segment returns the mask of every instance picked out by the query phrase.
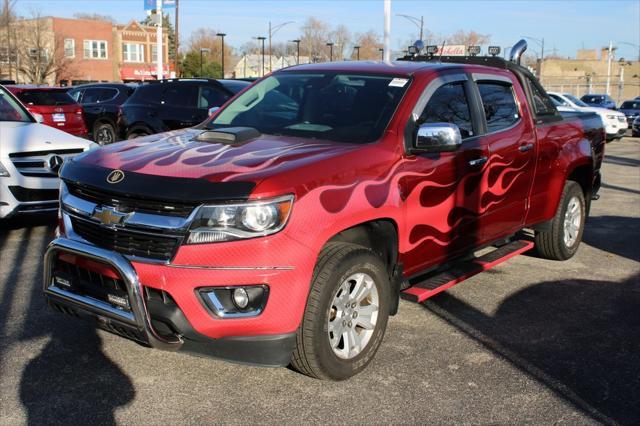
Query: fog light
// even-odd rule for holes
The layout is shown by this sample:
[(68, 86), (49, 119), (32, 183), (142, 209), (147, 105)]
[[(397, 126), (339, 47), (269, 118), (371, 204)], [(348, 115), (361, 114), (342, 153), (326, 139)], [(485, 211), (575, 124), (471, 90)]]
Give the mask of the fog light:
[(218, 317), (225, 318), (253, 317), (261, 314), (266, 305), (269, 293), (269, 287), (263, 284), (261, 285), (250, 285), (227, 287), (206, 287), (197, 289), (201, 299), (209, 310)]
[(242, 309), (246, 308), (249, 302), (249, 298), (247, 293), (245, 289), (243, 288), (236, 288), (233, 292), (233, 301), (236, 306), (240, 309)]

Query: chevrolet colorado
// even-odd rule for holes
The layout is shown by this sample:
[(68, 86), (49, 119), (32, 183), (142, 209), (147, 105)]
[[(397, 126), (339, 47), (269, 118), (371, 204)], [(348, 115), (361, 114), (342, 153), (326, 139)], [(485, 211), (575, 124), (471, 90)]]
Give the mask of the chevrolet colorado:
[[(348, 378), (364, 369), (380, 347), (389, 316), (397, 312), (400, 297), (419, 302), (496, 263), (532, 247), (534, 243), (513, 238), (523, 228), (534, 229), (536, 250), (546, 259), (568, 260), (578, 249), (590, 203), (599, 189), (605, 134), (596, 114), (574, 112), (562, 117), (536, 79), (514, 61), (486, 58), (414, 58), (393, 62), (346, 62), (300, 65), (272, 73), (241, 92), (199, 126), (113, 144), (75, 158), (62, 168), (60, 235), (45, 252), (44, 292), (50, 304), (63, 313), (95, 319), (100, 327), (155, 348), (189, 351), (241, 362), (274, 366), (292, 364), (295, 369), (312, 377), (336, 380)], [(479, 249), (489, 252), (477, 258), (470, 255)]]

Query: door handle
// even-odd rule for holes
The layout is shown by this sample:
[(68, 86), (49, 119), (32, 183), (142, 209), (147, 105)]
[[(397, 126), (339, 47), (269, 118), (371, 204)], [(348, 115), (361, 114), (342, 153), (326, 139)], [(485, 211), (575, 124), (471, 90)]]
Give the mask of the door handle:
[(479, 166), (484, 164), (488, 161), (488, 157), (484, 156), (479, 158), (471, 160), (468, 162), (469, 166), (476, 167), (474, 166)]
[(518, 148), (520, 152), (526, 152), (532, 150), (534, 146), (533, 143), (528, 143), (530, 144), (522, 145)]

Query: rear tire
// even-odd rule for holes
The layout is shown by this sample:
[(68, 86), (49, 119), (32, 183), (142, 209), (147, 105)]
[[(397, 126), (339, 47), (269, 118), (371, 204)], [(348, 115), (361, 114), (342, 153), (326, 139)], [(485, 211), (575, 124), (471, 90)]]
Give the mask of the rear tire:
[(153, 133), (148, 130), (143, 128), (136, 128), (138, 129), (134, 129), (127, 134), (127, 140), (135, 139), (135, 138), (147, 136), (152, 134)]
[(552, 220), (551, 227), (549, 231), (536, 231), (535, 238), (536, 248), (538, 252), (542, 257), (553, 260), (566, 260), (572, 257), (576, 253), (582, 238), (586, 217), (586, 206), (584, 194), (580, 185), (573, 181), (567, 181), (556, 214)]
[(372, 251), (364, 247), (348, 243), (329, 243), (321, 252), (316, 265), (310, 292), (302, 323), (297, 333), (296, 346), (292, 356), (292, 365), (297, 371), (314, 378), (334, 380), (344, 380), (362, 371), (370, 362), (380, 346), (385, 332), (389, 314), (390, 300), (390, 288), (389, 277), (384, 264)]
[(96, 125), (93, 132), (94, 140), (97, 143), (102, 146), (116, 142), (116, 132), (113, 126), (107, 123), (101, 123)]

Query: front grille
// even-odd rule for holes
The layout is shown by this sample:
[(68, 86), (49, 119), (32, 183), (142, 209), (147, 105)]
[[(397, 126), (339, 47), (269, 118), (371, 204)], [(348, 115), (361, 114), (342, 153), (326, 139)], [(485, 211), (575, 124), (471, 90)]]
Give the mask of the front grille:
[(83, 152), (83, 149), (60, 149), (62, 150), (38, 151), (14, 153), (10, 153), (9, 156), (13, 164), (21, 175), (29, 177), (57, 177), (57, 170), (51, 170), (48, 163), (49, 159), (52, 155), (58, 155), (66, 159), (82, 152)]
[(74, 232), (86, 240), (98, 246), (118, 252), (127, 255), (166, 261), (170, 260), (173, 256), (180, 242), (179, 238), (133, 231), (129, 229), (114, 228), (110, 228), (102, 226), (93, 222), (72, 217), (71, 220)]
[(102, 206), (109, 206), (117, 208), (118, 211), (125, 213), (134, 212), (138, 212), (154, 214), (161, 214), (169, 216), (186, 217), (191, 213), (196, 206), (195, 204), (183, 203), (167, 202), (155, 200), (150, 200), (99, 191), (67, 183), (67, 187), (70, 194)]
[(32, 189), (26, 188), (19, 186), (9, 186), (9, 190), (16, 199), (21, 202), (31, 202), (54, 201), (54, 202), (58, 199), (59, 193), (58, 189)]

